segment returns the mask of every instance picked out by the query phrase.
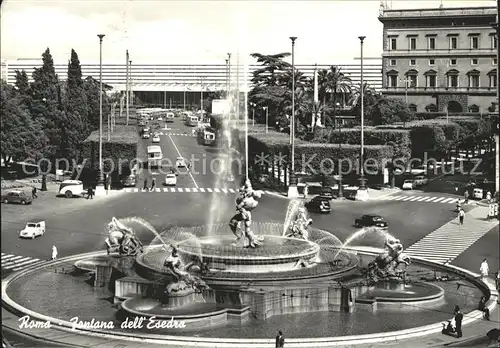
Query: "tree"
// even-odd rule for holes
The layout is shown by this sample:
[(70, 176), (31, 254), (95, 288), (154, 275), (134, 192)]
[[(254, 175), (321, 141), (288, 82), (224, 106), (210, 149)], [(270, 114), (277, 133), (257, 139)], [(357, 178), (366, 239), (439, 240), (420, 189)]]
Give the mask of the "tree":
[(290, 55), (290, 53), (281, 53), (270, 55), (265, 55), (258, 53), (252, 53), (250, 56), (257, 59), (257, 63), (261, 64), (262, 68), (258, 69), (253, 72), (253, 77), (251, 81), (254, 86), (274, 86), (278, 84), (279, 77), (281, 76), (281, 73), (291, 68), (291, 64), (282, 60)]
[[(87, 103), (88, 110), (88, 114), (87, 118), (90, 125), (90, 129), (93, 131), (98, 129), (100, 121), (99, 118), (100, 114), (99, 105), (100, 101), (99, 97), (100, 91), (100, 84), (98, 80), (96, 80), (89, 76), (83, 81), (83, 85), (85, 92)], [(111, 87), (103, 83), (103, 123), (108, 112), (110, 112), (109, 99), (105, 91), (111, 89)]]
[(5, 163), (8, 163), (11, 159), (15, 161), (21, 161), (28, 158), (39, 159), (42, 157), (41, 152), (46, 145), (46, 140), (42, 131), (37, 123), (33, 121), (26, 106), (23, 104), (23, 100), (19, 92), (16, 91), (10, 86), (6, 82), (2, 81), (1, 95), (0, 100), (1, 106), (0, 110), (1, 124), (0, 136), (2, 152), (2, 157)]
[(414, 119), (414, 114), (409, 108), (407, 104), (402, 99), (396, 98), (381, 97), (371, 108), (367, 118), (372, 125), (379, 125), (392, 124), (398, 122), (407, 122)]
[(25, 96), (29, 96), (31, 95), (31, 91), (27, 74), (26, 74), (25, 70), (15, 70), (16, 77), (15, 78), (15, 86), (17, 89), (20, 95)]
[(347, 94), (351, 93), (351, 79), (343, 74), (340, 67), (335, 66), (331, 66), (326, 76), (326, 86), (331, 95), (330, 103), (332, 104), (333, 118), (334, 116), (333, 125), (337, 129), (336, 114), (336, 110), (337, 96), (340, 94)]
[(351, 97), (347, 104), (351, 107), (353, 112), (357, 117), (359, 122), (361, 114), (361, 91), (363, 91), (363, 99), (364, 111), (365, 115), (370, 113), (370, 109), (378, 102), (381, 97), (383, 96), (365, 82), (362, 89), (358, 86), (353, 86)]

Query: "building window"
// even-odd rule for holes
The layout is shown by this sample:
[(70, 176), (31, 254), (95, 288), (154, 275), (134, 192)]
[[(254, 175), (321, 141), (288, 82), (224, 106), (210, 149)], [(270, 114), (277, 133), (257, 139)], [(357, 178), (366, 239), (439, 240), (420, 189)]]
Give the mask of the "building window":
[(417, 42), (416, 37), (410, 37), (409, 40), (409, 49), (412, 50), (416, 50), (417, 48)]
[(415, 70), (410, 70), (410, 71), (406, 73), (406, 77), (404, 81), (405, 83), (405, 87), (408, 88), (414, 88), (418, 87), (418, 80), (417, 75), (418, 77), (418, 72)]
[(430, 66), (434, 66), (435, 64), (435, 59), (429, 59), (429, 64)]
[(416, 64), (416, 60), (414, 59), (410, 59), (409, 64), (409, 66), (415, 66)]
[(491, 48), (493, 49), (497, 49), (497, 42), (498, 42), (497, 38), (494, 33), (493, 35), (490, 35), (491, 41)]
[(428, 37), (428, 49), (430, 50), (434, 50), (436, 47), (436, 38), (434, 37)]
[(489, 81), (489, 87), (492, 88), (496, 88), (497, 86), (497, 73), (496, 68), (488, 73)]
[(471, 35), (470, 40), (470, 49), (478, 49), (479, 47), (479, 36), (477, 35)]
[(396, 38), (390, 38), (390, 50), (396, 50), (397, 48), (397, 42)]
[(389, 86), (390, 88), (394, 88), (398, 87), (397, 80), (397, 75), (390, 75), (388, 76), (389, 80), (388, 78)]
[(434, 104), (430, 104), (426, 106), (425, 109), (428, 112), (437, 112), (437, 106)]
[(390, 64), (388, 65), (392, 66), (396, 66), (396, 60), (395, 59), (391, 59), (390, 62)]
[(497, 64), (497, 58), (493, 58), (492, 65), (496, 66)]
[(458, 47), (458, 38), (456, 36), (452, 36), (448, 39), (450, 40), (449, 43), (449, 48), (452, 49), (457, 49)]
[(450, 59), (449, 65), (452, 66), (456, 66), (457, 64), (457, 59)]
[(471, 74), (468, 76), (469, 84), (469, 88), (479, 88), (480, 78), (478, 74)]
[(450, 88), (455, 88), (459, 87), (459, 78), (458, 80), (459, 71), (455, 69), (452, 69), (446, 73), (447, 77), (447, 87)]
[(426, 78), (426, 87), (431, 88), (435, 88), (436, 86), (436, 75), (427, 75)]
[(472, 60), (471, 58), (471, 65), (478, 65), (478, 59), (477, 58), (473, 58)]

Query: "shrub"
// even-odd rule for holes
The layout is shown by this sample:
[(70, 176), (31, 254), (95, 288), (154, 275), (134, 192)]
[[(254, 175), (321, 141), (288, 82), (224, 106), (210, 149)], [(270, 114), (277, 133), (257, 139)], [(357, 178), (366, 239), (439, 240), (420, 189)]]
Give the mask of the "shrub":
[[(407, 158), (411, 156), (411, 146), (410, 133), (408, 130), (400, 129), (383, 129), (369, 128), (364, 130), (364, 145), (390, 145), (394, 147), (394, 157)], [(329, 143), (336, 144), (349, 144), (356, 145), (361, 143), (361, 131), (358, 127), (354, 129), (347, 129), (330, 133)]]
[(446, 113), (442, 112), (417, 112), (416, 115), (416, 119), (419, 120), (425, 120), (434, 119), (438, 118), (442, 116), (446, 116)]
[[(102, 151), (103, 165), (103, 170), (106, 172), (117, 171), (121, 173), (130, 170), (130, 164), (137, 158), (146, 159), (143, 154), (138, 154), (138, 146), (139, 137), (135, 127), (127, 126), (118, 127), (112, 134), (109, 142), (105, 136), (103, 139), (103, 147)], [(99, 169), (99, 131), (95, 131), (83, 142), (82, 151), (82, 156), (85, 161), (85, 166), (94, 170)]]

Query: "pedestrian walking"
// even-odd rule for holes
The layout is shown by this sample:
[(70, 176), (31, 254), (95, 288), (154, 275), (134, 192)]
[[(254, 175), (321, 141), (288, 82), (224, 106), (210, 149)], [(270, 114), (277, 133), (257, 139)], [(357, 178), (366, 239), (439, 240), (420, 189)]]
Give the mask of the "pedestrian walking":
[(454, 311), (455, 318), (454, 316), (454, 318), (456, 327), (455, 329), (457, 336), (457, 338), (461, 338), (462, 336), (462, 326), (463, 314), (462, 314), (458, 305), (456, 305)]
[(37, 198), (37, 188), (35, 187), (33, 187), (32, 192), (32, 197), (33, 199)]
[(56, 260), (58, 255), (58, 251), (55, 245), (52, 246), (52, 251), (51, 260)]
[(276, 338), (276, 342), (275, 347), (278, 348), (283, 348), (284, 346), (285, 340), (282, 331), (280, 330), (277, 335)]
[(464, 210), (461, 207), (458, 214), (459, 216), (459, 221), (460, 225), (463, 225), (465, 214)]
[(146, 177), (144, 180), (144, 183), (143, 190), (147, 190), (148, 188), (148, 181)]
[(309, 189), (309, 185), (307, 183), (304, 187), (303, 196), (304, 194), (304, 199), (307, 199)]
[(153, 191), (154, 190), (156, 185), (156, 181), (154, 177), (152, 179), (150, 191)]
[(464, 193), (464, 203), (467, 204), (468, 204), (469, 198), (469, 192), (466, 190)]
[(486, 278), (488, 276), (489, 272), (489, 266), (487, 262), (487, 259), (484, 259), (481, 264), (480, 267), (480, 271), (481, 277)]
[(486, 195), (486, 200), (487, 198), (488, 203), (492, 203), (491, 202), (492, 195), (490, 191), (488, 191)]

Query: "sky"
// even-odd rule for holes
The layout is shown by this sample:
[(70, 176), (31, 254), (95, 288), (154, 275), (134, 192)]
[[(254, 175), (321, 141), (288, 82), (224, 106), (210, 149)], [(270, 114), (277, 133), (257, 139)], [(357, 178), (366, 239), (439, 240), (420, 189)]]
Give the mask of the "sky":
[[(380, 1), (342, 0), (332, 1), (294, 0), (262, 1), (240, 0), (224, 1), (122, 0), (3, 0), (1, 7), (1, 60), (23, 58), (38, 58), (48, 46), (56, 62), (63, 63), (69, 59), (72, 47), (78, 53), (81, 62), (99, 62), (99, 40), (96, 34), (105, 34), (103, 42), (103, 63), (120, 63), (125, 60), (125, 50), (129, 49), (132, 63), (187, 64), (224, 64), (228, 53), (232, 53), (232, 62), (239, 53), (241, 64), (254, 62), (247, 53), (257, 52), (267, 54), (292, 51), (289, 36), (296, 36), (295, 55), (295, 64), (330, 64), (350, 61), (361, 54), (358, 36), (365, 35), (364, 57), (380, 57), (382, 50), (382, 25), (378, 20)], [(386, 0), (387, 5), (393, 9), (448, 7), (496, 6), (496, 1), (470, 0), (466, 1), (448, 0), (413, 1), (409, 0)]]

